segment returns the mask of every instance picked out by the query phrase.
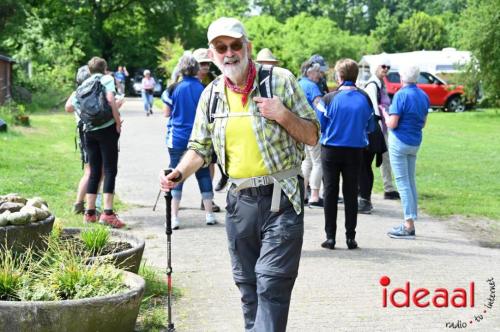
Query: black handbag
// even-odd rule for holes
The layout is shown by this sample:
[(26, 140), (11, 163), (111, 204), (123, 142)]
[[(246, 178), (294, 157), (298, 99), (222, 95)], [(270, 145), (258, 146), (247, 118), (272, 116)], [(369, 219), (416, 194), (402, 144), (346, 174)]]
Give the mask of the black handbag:
[[(378, 121), (376, 121), (375, 130), (368, 134), (368, 139), (369, 143), (368, 148), (370, 152), (376, 154), (376, 166), (379, 167), (382, 162), (382, 154), (388, 151), (388, 150), (382, 130)], [(379, 119), (381, 117), (375, 116)]]

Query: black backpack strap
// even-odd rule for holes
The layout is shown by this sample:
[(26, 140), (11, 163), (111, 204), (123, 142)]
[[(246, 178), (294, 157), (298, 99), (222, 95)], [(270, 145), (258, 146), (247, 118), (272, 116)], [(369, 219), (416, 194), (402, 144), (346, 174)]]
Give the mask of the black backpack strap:
[[(260, 67), (258, 74), (258, 84), (259, 90), (261, 97), (269, 98), (273, 98), (272, 83), (272, 76), (273, 66), (269, 65), (264, 65)], [(207, 117), (208, 123), (213, 123), (214, 120), (213, 115), (216, 111), (218, 102), (218, 97), (219, 92), (214, 92), (214, 86), (219, 83), (220, 77), (217, 77), (212, 83), (210, 90), (210, 95), (208, 103), (209, 111), (207, 113)]]
[(217, 77), (212, 83), (210, 90), (210, 94), (208, 104), (209, 109), (207, 113), (207, 117), (208, 123), (213, 123), (214, 120), (213, 115), (216, 111), (218, 102), (219, 95), (219, 91), (214, 93), (214, 86), (219, 83), (221, 77)]
[(340, 90), (336, 90), (334, 91), (329, 93), (323, 96), (322, 99), (325, 105), (325, 107), (329, 105), (337, 94), (341, 91)]
[(365, 96), (365, 98), (366, 98), (371, 109), (373, 110), (373, 104), (370, 97), (369, 96), (364, 90), (356, 87), (356, 90)]
[(266, 98), (273, 98), (272, 83), (272, 76), (273, 66), (271, 65), (262, 65), (259, 70), (258, 75), (258, 81), (260, 96)]
[(167, 92), (170, 98), (171, 96), (172, 98), (172, 95), (175, 89), (181, 82), (182, 81), (177, 81), (179, 82), (176, 82), (167, 87)]
[(370, 81), (365, 84), (365, 89), (369, 84), (373, 83), (376, 87), (377, 91), (377, 100), (379, 104), (381, 101), (381, 93), (380, 89), (381, 90), (377, 83), (374, 81)]

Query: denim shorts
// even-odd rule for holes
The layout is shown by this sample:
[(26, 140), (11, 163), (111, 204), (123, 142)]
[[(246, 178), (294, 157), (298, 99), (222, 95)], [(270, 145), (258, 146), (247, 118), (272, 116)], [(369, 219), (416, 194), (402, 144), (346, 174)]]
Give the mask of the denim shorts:
[[(198, 184), (203, 199), (213, 199), (213, 192), (212, 181), (208, 167), (204, 167), (199, 169), (195, 174)], [(178, 165), (182, 157), (187, 150), (186, 148), (182, 149), (172, 148), (168, 148), (170, 159), (170, 163), (169, 167), (174, 168)], [(176, 197), (176, 195), (180, 195), (182, 191), (183, 186), (183, 182), (181, 182), (171, 191), (175, 198), (180, 198), (180, 196)]]

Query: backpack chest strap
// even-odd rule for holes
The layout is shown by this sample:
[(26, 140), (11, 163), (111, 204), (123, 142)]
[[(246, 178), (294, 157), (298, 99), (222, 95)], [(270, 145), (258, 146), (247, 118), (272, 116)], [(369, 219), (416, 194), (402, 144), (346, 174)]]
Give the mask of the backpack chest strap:
[(256, 116), (261, 117), (263, 116), (259, 113), (241, 112), (228, 112), (226, 113), (216, 113), (212, 114), (212, 117), (215, 118), (223, 118), (242, 117), (251, 117)]

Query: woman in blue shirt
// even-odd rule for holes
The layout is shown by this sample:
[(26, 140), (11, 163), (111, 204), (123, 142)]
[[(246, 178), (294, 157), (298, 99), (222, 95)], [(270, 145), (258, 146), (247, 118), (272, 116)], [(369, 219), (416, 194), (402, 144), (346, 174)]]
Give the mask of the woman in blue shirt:
[(408, 65), (401, 68), (399, 72), (403, 86), (395, 95), (388, 114), (384, 112), (389, 133), (389, 152), (392, 168), (401, 200), (404, 216), (404, 222), (387, 233), (390, 238), (415, 239), (415, 230), (414, 223), (417, 218), (417, 208), (418, 200), (416, 186), (416, 156), (422, 141), (422, 130), (425, 125), (430, 102), (428, 96), (415, 85), (420, 72), (417, 66)]
[(369, 120), (372, 114), (372, 110), (368, 101), (368, 97), (358, 90), (354, 84), (358, 74), (358, 67), (356, 61), (349, 59), (342, 59), (337, 62), (335, 66), (336, 79), (340, 86), (337, 92), (325, 96), (325, 106), (322, 101), (317, 107), (321, 128), (321, 154), (323, 174), (324, 194), (325, 229), (327, 239), (321, 246), (328, 249), (334, 249), (337, 224), (337, 209), (340, 177), (342, 174), (342, 189), (344, 198), (345, 214), (346, 242), (349, 249), (354, 249), (358, 247), (355, 240), (358, 208), (358, 173), (361, 163), (363, 149), (368, 145), (367, 130)]
[[(177, 66), (183, 77), (182, 81), (176, 83), (168, 88), (162, 95), (162, 100), (165, 106), (165, 116), (170, 117), (167, 124), (167, 145), (170, 158), (170, 163), (169, 167), (175, 168), (186, 151), (189, 139), (193, 126), (198, 102), (204, 87), (200, 81), (196, 76), (199, 70), (199, 65), (195, 58), (190, 54), (186, 54), (181, 57)], [(206, 213), (206, 225), (213, 225), (217, 222), (213, 212), (213, 196), (214, 196), (209, 168), (200, 168), (196, 173), (196, 176), (201, 194)], [(178, 214), (180, 203), (182, 196), (183, 183), (179, 183), (172, 191), (172, 212), (173, 218), (172, 225), (173, 229), (177, 229), (181, 226)]]

